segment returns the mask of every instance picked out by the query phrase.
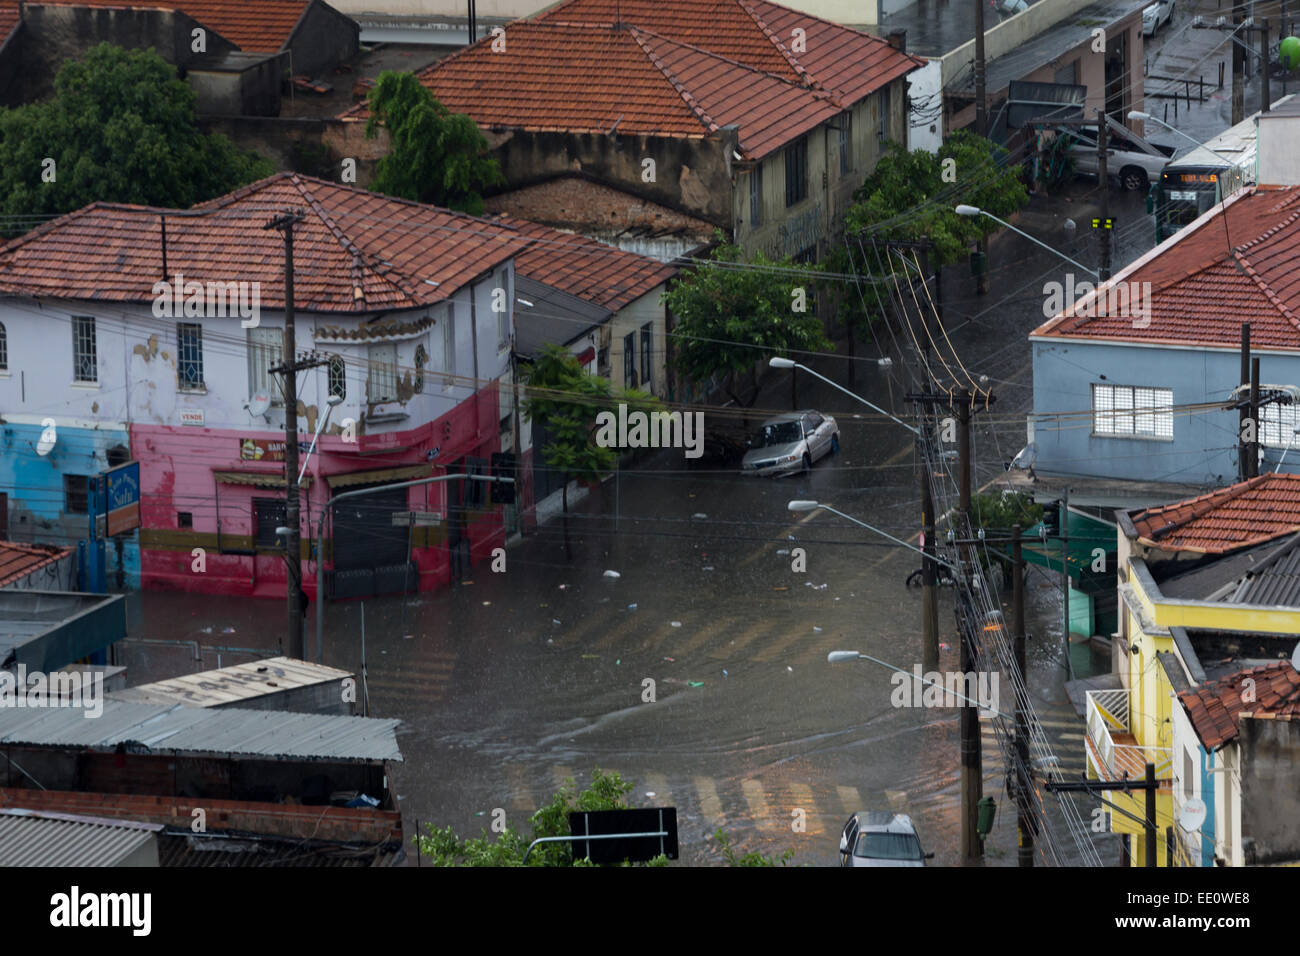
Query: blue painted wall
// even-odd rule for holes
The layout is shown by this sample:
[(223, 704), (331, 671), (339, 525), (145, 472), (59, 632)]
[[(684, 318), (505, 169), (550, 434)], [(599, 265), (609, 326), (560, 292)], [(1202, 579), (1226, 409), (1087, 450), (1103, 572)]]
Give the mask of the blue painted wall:
[[(1044, 473), (1220, 486), (1237, 480), (1238, 413), (1232, 410), (1190, 414), (1174, 411), (1173, 440), (1093, 435), (1091, 416), (1075, 414), (1061, 419), (1040, 417), (1054, 413), (1075, 413), (1091, 409), (1092, 384), (1172, 388), (1174, 407), (1200, 402), (1227, 401), (1240, 376), (1239, 352), (1034, 340), (1033, 344), (1034, 408), (1033, 438), (1037, 446), (1036, 471)], [(1300, 384), (1300, 357), (1257, 351), (1261, 361), (1261, 382), (1271, 384)], [(1287, 455), (1283, 471), (1300, 473), (1300, 447)], [(1281, 448), (1266, 448), (1264, 470), (1271, 470), (1283, 454)]]
[[(0, 426), (0, 493), (8, 494), (8, 525), (10, 540), (73, 547), (89, 534), (89, 517), (84, 514), (67, 514), (65, 510), (64, 475), (96, 476), (108, 468), (107, 450), (116, 446), (129, 449), (129, 433), (123, 428), (83, 428), (57, 425), (55, 445), (48, 455), (40, 456), (36, 450), (43, 430), (39, 424), (20, 424), (8, 422)], [(140, 580), (140, 556), (137, 532), (124, 537), (121, 558), (113, 541), (106, 542), (107, 582), (110, 590), (116, 590), (118, 564), (123, 570), (123, 586), (130, 590), (138, 589)]]

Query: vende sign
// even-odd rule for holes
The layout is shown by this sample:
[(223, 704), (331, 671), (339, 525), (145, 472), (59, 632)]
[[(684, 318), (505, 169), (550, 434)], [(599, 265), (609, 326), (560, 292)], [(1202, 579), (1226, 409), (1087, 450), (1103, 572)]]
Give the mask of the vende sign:
[(181, 425), (189, 426), (201, 426), (205, 425), (205, 414), (203, 409), (181, 409), (179, 415)]

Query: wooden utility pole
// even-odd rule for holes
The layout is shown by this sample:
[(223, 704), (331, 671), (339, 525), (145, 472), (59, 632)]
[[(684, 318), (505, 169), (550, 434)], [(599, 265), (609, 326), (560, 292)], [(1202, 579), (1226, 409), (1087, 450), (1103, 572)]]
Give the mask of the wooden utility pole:
[(1232, 75), (1231, 106), (1231, 124), (1235, 126), (1244, 120), (1245, 50), (1241, 43), (1240, 28), (1244, 23), (1243, 4), (1234, 3), (1233, 10)]
[[(1016, 746), (1018, 772), (1015, 776), (1015, 796), (1017, 807), (1018, 863), (1019, 867), (1033, 867), (1034, 832), (1029, 802), (1022, 778), (1030, 774), (1028, 723), (1024, 699), (1017, 693), (1015, 714)], [(1012, 576), (1012, 632), (1014, 655), (1021, 688), (1027, 693), (1028, 681), (1026, 662), (1024, 596), (1023, 580), (1024, 572), (1021, 532), (1021, 527), (1018, 523), (1012, 526), (1012, 552), (1010, 568)]]
[(1251, 357), (1251, 377), (1249, 414), (1252, 425), (1252, 431), (1253, 440), (1248, 445), (1248, 470), (1247, 477), (1252, 478), (1257, 477), (1259, 473), (1260, 426), (1260, 357)]
[(1069, 489), (1064, 487), (1060, 504), (1059, 522), (1061, 541), (1062, 575), (1062, 612), (1063, 646), (1067, 675), (1070, 680), (1074, 679), (1072, 665), (1070, 635), (1070, 605), (1071, 581), (1068, 565), (1068, 549), (1069, 533), (1068, 529), (1069, 499)]
[(1097, 232), (1099, 247), (1099, 280), (1104, 281), (1110, 279), (1111, 255), (1111, 235), (1112, 231), (1109, 227), (1109, 193), (1110, 189), (1108, 171), (1108, 117), (1104, 108), (1098, 108), (1098, 169), (1100, 216)]
[(922, 547), (923, 553), (922, 580), (923, 652), (924, 671), (928, 673), (937, 671), (939, 666), (937, 580), (937, 564), (935, 560), (935, 539), (936, 529), (930, 469), (923, 453), (921, 459), (921, 489), (923, 534)]
[(1260, 35), (1261, 92), (1261, 114), (1268, 112), (1271, 104), (1269, 68), (1269, 48), (1270, 26), (1268, 19), (1264, 19), (1259, 22), (1257, 29)]
[[(985, 28), (984, 23), (984, 0), (973, 0), (975, 9), (974, 39), (975, 45), (974, 75), (976, 106), (976, 132), (982, 137), (989, 136), (986, 96)], [(988, 241), (987, 236), (980, 236), (979, 247), (984, 266), (977, 278), (977, 293), (986, 294), (988, 289), (987, 267)]]
[[(965, 702), (959, 709), (961, 776), (961, 835), (963, 863), (970, 865), (982, 862), (983, 846), (977, 832), (978, 806), (982, 793), (981, 742), (977, 707)], [(968, 525), (971, 513), (971, 480), (970, 439), (971, 397), (965, 388), (955, 394), (959, 464), (959, 511)], [(960, 669), (963, 674), (975, 673), (976, 665), (974, 623), (960, 629)], [(968, 551), (963, 556), (964, 571), (969, 574), (970, 556)]]

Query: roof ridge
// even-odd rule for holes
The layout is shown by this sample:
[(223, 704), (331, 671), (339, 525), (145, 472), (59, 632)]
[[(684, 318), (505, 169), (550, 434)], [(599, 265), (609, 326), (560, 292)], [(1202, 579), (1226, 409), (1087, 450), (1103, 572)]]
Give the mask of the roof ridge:
[(797, 74), (803, 77), (808, 85), (821, 89), (826, 90), (822, 83), (808, 71), (778, 37), (748, 0), (733, 0), (737, 5), (751, 18), (773, 45), (777, 47), (783, 57)]
[[(702, 123), (709, 132), (716, 132), (722, 128), (716, 123), (695, 97), (677, 78), (663, 61), (661, 57), (642, 36), (643, 33), (656, 37), (660, 35), (629, 26), (629, 32), (635, 42), (646, 55), (650, 61), (664, 76), (678, 93), (681, 98)], [(658, 37), (668, 42), (667, 38)]]
[(1146, 516), (1157, 516), (1166, 512), (1187, 508), (1191, 513), (1154, 529), (1146, 536), (1148, 540), (1157, 541), (1226, 503), (1237, 498), (1246, 491), (1258, 486), (1271, 477), (1274, 473), (1265, 473), (1181, 502), (1176, 502), (1153, 509), (1146, 509), (1138, 515), (1136, 520), (1148, 520)]

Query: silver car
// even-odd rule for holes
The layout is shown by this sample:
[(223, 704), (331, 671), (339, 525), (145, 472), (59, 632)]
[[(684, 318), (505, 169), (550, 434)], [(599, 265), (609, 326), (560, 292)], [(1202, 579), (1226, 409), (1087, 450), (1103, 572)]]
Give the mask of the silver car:
[(923, 851), (916, 831), (909, 816), (887, 812), (863, 811), (852, 815), (842, 831), (839, 847), (842, 867), (925, 867), (925, 860), (933, 858), (934, 854)]
[(751, 441), (742, 463), (742, 469), (747, 475), (776, 476), (809, 470), (814, 462), (839, 450), (839, 430), (834, 418), (810, 410), (781, 414), (765, 422), (759, 432)]

